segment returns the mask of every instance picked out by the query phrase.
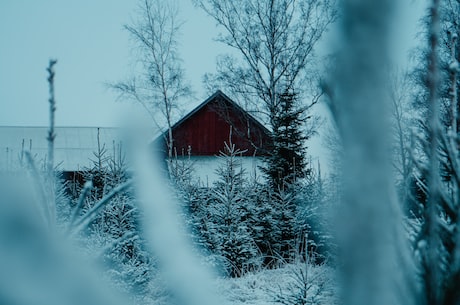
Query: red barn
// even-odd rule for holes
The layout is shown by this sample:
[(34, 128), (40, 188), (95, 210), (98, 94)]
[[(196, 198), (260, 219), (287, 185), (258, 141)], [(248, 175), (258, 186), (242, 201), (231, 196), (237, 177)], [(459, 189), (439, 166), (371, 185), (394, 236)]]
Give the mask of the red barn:
[[(240, 150), (244, 151), (243, 156), (261, 156), (266, 154), (270, 141), (270, 131), (252, 116), (219, 90), (175, 124), (172, 128), (174, 142), (173, 146), (178, 155), (187, 154), (189, 148), (192, 156), (215, 156), (224, 150), (224, 142), (229, 142), (230, 134), (232, 143)], [(161, 142), (162, 150), (167, 151), (167, 147), (166, 143), (167, 133), (165, 133), (156, 142)]]
[[(263, 160), (259, 157), (267, 155), (271, 145), (270, 131), (257, 120), (219, 90), (179, 121), (172, 127), (173, 137), (173, 151), (177, 152), (178, 158), (190, 154), (195, 176), (203, 185), (209, 185), (218, 179), (216, 171), (221, 161), (216, 157), (224, 150), (225, 144), (229, 142), (229, 136), (236, 148), (243, 152), (239, 158), (240, 164), (249, 176), (257, 179), (261, 174), (259, 166), (263, 165)], [(167, 131), (153, 142), (166, 156), (168, 151), (166, 142)]]

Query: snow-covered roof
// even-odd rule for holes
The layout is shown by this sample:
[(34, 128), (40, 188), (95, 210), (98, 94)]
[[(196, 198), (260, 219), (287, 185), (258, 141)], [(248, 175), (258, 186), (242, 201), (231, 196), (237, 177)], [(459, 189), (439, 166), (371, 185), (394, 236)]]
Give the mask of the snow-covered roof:
[[(98, 130), (101, 147), (104, 143), (109, 155), (112, 154), (114, 148), (120, 145), (121, 139), (117, 128), (79, 127), (55, 127), (56, 134), (54, 155), (55, 165), (59, 165), (59, 169), (65, 171), (75, 171), (91, 165), (91, 159), (95, 159), (93, 153), (97, 151), (98, 147)], [(20, 127), (0, 126), (0, 170), (12, 170), (18, 168), (24, 151), (30, 150), (31, 153), (38, 165), (42, 165), (46, 159), (48, 146), (47, 137), (48, 127)]]

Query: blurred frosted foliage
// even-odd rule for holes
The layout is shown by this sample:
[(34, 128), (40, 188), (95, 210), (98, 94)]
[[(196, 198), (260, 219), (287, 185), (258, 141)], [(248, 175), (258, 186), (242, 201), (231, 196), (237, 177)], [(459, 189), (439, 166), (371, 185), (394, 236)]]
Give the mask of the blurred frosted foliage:
[(143, 220), (144, 233), (150, 247), (157, 259), (159, 267), (162, 272), (168, 287), (171, 291), (177, 303), (187, 305), (204, 305), (223, 304), (213, 289), (213, 275), (201, 263), (193, 248), (191, 241), (187, 239), (184, 233), (182, 222), (179, 216), (179, 207), (177, 201), (173, 199), (173, 190), (168, 188), (166, 177), (159, 166), (160, 162), (154, 162), (150, 152), (147, 148), (139, 149), (134, 160), (137, 174), (135, 178), (140, 204), (145, 214)]
[[(203, 268), (190, 243), (186, 238), (186, 233), (176, 212), (176, 202), (168, 195), (173, 193), (162, 179), (158, 166), (154, 166), (149, 157), (142, 157), (136, 181), (143, 209), (142, 227), (139, 234), (147, 239), (146, 244), (152, 251), (149, 256), (153, 254), (160, 268), (161, 274), (147, 275), (150, 270), (144, 270), (135, 264), (135, 258), (121, 263), (122, 268), (115, 266), (121, 262), (116, 253), (117, 244), (108, 245), (103, 234), (77, 235), (75, 240), (59, 226), (54, 226), (41, 217), (40, 204), (36, 191), (38, 177), (32, 177), (19, 172), (2, 174), (0, 183), (0, 304), (7, 305), (102, 304), (163, 304), (168, 303), (197, 305), (220, 304), (216, 295), (211, 288), (215, 286), (210, 272)], [(123, 285), (140, 286), (135, 283), (128, 283), (129, 278), (147, 281), (141, 285), (147, 287), (141, 297), (128, 286), (127, 290)], [(101, 254), (106, 259), (113, 257), (112, 266), (100, 265)], [(122, 296), (120, 291), (126, 291), (131, 294)], [(115, 293), (114, 287), (122, 288)], [(174, 300), (169, 299), (168, 295), (172, 295)], [(109, 251), (107, 256), (103, 251)]]
[(411, 267), (407, 242), (402, 226), (402, 215), (397, 200), (392, 180), (390, 158), (388, 110), (389, 103), (386, 92), (386, 81), (389, 77), (388, 68), (391, 63), (390, 41), (393, 34), (392, 30), (396, 29), (394, 16), (397, 0), (343, 0), (342, 5), (342, 19), (340, 25), (340, 38), (337, 42), (339, 52), (334, 79), (334, 85), (329, 93), (332, 99), (331, 107), (342, 141), (344, 150), (343, 165), (344, 201), (339, 215), (340, 259), (342, 263), (342, 299), (345, 305), (372, 305), (411, 304), (413, 296), (410, 286), (415, 280)]
[(98, 267), (83, 259), (73, 247), (68, 240), (64, 240), (59, 232), (54, 231), (40, 216), (38, 208), (38, 197), (32, 187), (36, 182), (29, 177), (20, 173), (10, 173), (0, 176), (0, 304), (9, 305), (63, 305), (70, 304), (129, 304), (129, 302), (117, 293), (108, 289), (108, 285), (101, 278)]

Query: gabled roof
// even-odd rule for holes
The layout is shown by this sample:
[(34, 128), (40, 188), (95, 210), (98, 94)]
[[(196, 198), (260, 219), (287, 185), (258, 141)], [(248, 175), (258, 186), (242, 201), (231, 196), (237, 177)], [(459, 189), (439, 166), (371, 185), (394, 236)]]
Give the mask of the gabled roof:
[[(218, 154), (224, 147), (224, 142), (228, 142), (229, 132), (233, 126), (232, 141), (236, 147), (244, 151), (246, 155), (252, 155), (258, 151), (258, 154), (267, 150), (267, 145), (270, 141), (270, 131), (260, 122), (227, 96), (222, 91), (218, 90), (212, 95), (172, 126), (172, 130), (174, 139), (174, 146), (179, 154), (190, 147), (192, 151), (192, 155), (213, 155)], [(152, 142), (164, 152), (167, 151), (166, 139), (168, 138), (168, 131), (165, 131)]]
[[(181, 119), (172, 126), (173, 130), (179, 126), (191, 117), (198, 112), (208, 104), (213, 101), (217, 98), (221, 98), (227, 102), (233, 107), (239, 111), (245, 114), (249, 119), (268, 134), (272, 133), (258, 120), (246, 111), (240, 106), (231, 99), (220, 90), (217, 90), (214, 94), (209, 97), (203, 102), (191, 111)], [(167, 131), (161, 135), (164, 136), (167, 132)]]

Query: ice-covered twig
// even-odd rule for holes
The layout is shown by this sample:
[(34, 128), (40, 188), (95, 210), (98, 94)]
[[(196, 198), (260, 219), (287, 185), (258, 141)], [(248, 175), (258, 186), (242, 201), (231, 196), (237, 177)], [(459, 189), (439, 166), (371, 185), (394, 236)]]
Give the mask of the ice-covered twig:
[(126, 233), (120, 237), (114, 240), (103, 248), (101, 249), (97, 255), (97, 257), (101, 258), (112, 249), (116, 246), (125, 244), (126, 242), (133, 241), (134, 241), (140, 238), (136, 232), (129, 232), (127, 233)]
[(49, 118), (50, 118), (48, 135), (47, 137), (48, 145), (48, 149), (47, 168), (48, 174), (53, 173), (54, 169), (54, 140), (56, 136), (54, 132), (55, 118), (56, 105), (54, 93), (54, 76), (55, 78), (54, 66), (57, 62), (57, 60), (50, 60), (49, 65), (47, 69), (48, 74), (49, 92), (50, 97), (49, 98)]
[(50, 212), (50, 221), (55, 222), (56, 213), (55, 192), (54, 162), (54, 140), (56, 136), (54, 130), (56, 105), (54, 93), (54, 76), (55, 78), (54, 66), (57, 62), (57, 60), (50, 60), (48, 65), (47, 71), (49, 75), (47, 80), (49, 85), (49, 116), (50, 120), (49, 125), (49, 129), (47, 139), (48, 144), (47, 167), (47, 186), (48, 190), (47, 199), (48, 208)]

